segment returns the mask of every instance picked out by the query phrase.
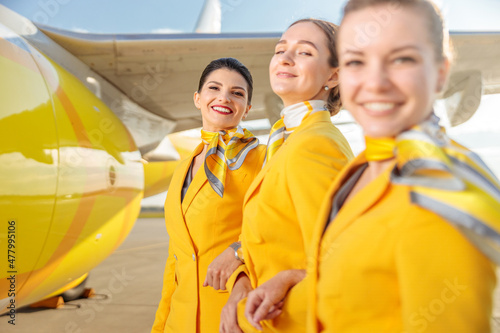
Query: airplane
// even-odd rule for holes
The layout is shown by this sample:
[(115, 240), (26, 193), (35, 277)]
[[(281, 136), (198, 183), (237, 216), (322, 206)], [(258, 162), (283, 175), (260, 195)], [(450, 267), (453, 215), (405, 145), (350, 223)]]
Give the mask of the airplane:
[[(248, 119), (269, 119), (270, 124), (279, 118), (280, 101), (272, 92), (268, 78), (268, 65), (280, 33), (220, 33), (220, 1), (207, 0), (198, 22), (197, 32), (189, 34), (99, 34), (71, 32), (34, 23), (0, 4), (0, 86), (2, 107), (0, 113), (0, 265), (0, 313), (9, 312), (14, 302), (16, 308), (65, 293), (85, 284), (88, 273), (108, 256), (122, 243), (137, 219), (142, 198), (167, 190), (169, 180), (178, 161), (189, 152), (189, 145), (182, 146), (182, 139), (165, 139), (166, 135), (201, 126), (201, 114), (193, 107), (192, 99), (201, 71), (211, 60), (222, 57), (234, 57), (246, 64), (252, 73), (255, 87), (252, 110)], [(500, 33), (452, 33), (452, 39), (458, 56), (448, 84), (441, 97), (446, 101), (448, 117), (453, 125), (463, 123), (473, 115), (481, 100), (481, 94), (500, 94)]]
[[(0, 116), (0, 218), (3, 222), (0, 231), (1, 262), (0, 285), (0, 313), (67, 292), (84, 285), (88, 272), (113, 252), (127, 236), (139, 214), (142, 198), (165, 190), (180, 155), (156, 151), (165, 144), (164, 137), (171, 132), (201, 125), (201, 119), (192, 106), (168, 96), (160, 109), (149, 96), (161, 97), (166, 91), (165, 83), (188, 92), (190, 102), (201, 70), (211, 59), (223, 56), (241, 40), (238, 52), (249, 52), (257, 43), (261, 49), (247, 60), (267, 71), (267, 63), (277, 35), (255, 35), (253, 40), (245, 41), (242, 36), (197, 33), (186, 36), (151, 35), (147, 36), (115, 36), (107, 42), (107, 36), (90, 36), (101, 46), (88, 50), (88, 55), (97, 54), (105, 55), (98, 62), (94, 57), (88, 65), (51, 38), (32, 22), (0, 4), (0, 62), (2, 101)], [(220, 2), (208, 0), (199, 20), (197, 31), (221, 30), (214, 22), (220, 21)], [(173, 67), (178, 74), (183, 72), (190, 82), (168, 77)], [(114, 75), (129, 88), (118, 87), (104, 75)], [(155, 45), (159, 44), (171, 54), (155, 55)], [(195, 58), (201, 48), (218, 51)], [(88, 37), (79, 36), (68, 39), (85, 44)], [(119, 48), (121, 55), (109, 53), (109, 49)], [(157, 57), (169, 57), (169, 67)], [(171, 60), (183, 56), (184, 62)], [(174, 116), (164, 116), (167, 109)], [(125, 64), (117, 58), (127, 57)]]

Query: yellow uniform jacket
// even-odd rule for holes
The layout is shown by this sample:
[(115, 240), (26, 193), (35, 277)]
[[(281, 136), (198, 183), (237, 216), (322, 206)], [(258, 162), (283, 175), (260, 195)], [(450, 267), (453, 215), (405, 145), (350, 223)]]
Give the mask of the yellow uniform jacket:
[(237, 241), (241, 230), (242, 214), (242, 204), (245, 193), (254, 178), (260, 170), (265, 156), (265, 146), (261, 145), (249, 152), (242, 166), (234, 171), (227, 170), (223, 199), (212, 189), (207, 179), (203, 166), (196, 172), (181, 204), (181, 190), (187, 173), (194, 157), (202, 151), (204, 144), (200, 144), (189, 158), (180, 163), (173, 176), (165, 204), (165, 218), (167, 231), (169, 235), (169, 251), (164, 274), (162, 296), (157, 312), (152, 332), (173, 332), (177, 333), (202, 332), (219, 332), (220, 313), (228, 298), (229, 293), (216, 291), (211, 287), (203, 287), (209, 264), (232, 243)]
[[(254, 289), (283, 270), (306, 268), (306, 249), (310, 249), (310, 244), (318, 211), (329, 185), (352, 157), (352, 152), (346, 140), (339, 130), (331, 123), (329, 111), (322, 111), (310, 115), (298, 126), (254, 180), (245, 197), (241, 241), (245, 263), (232, 276), (227, 285), (230, 290), (238, 273), (246, 270)], [(263, 323), (268, 326), (279, 326), (282, 331), (290, 332), (290, 326), (295, 326), (288, 319), (301, 322), (305, 325), (305, 299), (298, 309), (299, 313), (292, 312), (288, 317), (288, 312), (279, 317), (280, 324)], [(241, 327), (248, 327), (243, 321), (244, 302), (239, 305), (238, 318)]]
[(353, 171), (366, 162), (363, 152), (342, 172), (329, 190), (319, 215), (313, 240), (312, 259), (305, 282), (309, 299), (308, 304), (308, 332), (371, 332), (439, 333), (446, 332), (489, 332), (492, 297), (496, 277), (492, 263), (470, 243), (457, 229), (437, 215), (411, 203), (409, 186), (392, 184), (389, 179), (392, 166), (364, 188), (347, 202), (323, 231), (329, 219), (333, 196)]

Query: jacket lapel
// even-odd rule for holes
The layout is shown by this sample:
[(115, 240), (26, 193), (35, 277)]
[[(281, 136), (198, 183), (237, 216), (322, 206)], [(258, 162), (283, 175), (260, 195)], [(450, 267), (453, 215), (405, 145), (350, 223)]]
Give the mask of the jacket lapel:
[[(390, 179), (389, 174), (393, 167), (388, 167), (386, 170), (362, 189), (353, 197), (348, 202), (343, 205), (327, 230), (331, 229), (329, 232), (329, 237), (335, 237), (348, 227), (355, 219), (364, 213), (379, 201), (383, 196), (390, 184)], [(339, 178), (334, 193), (336, 193), (341, 186), (356, 167), (367, 162), (363, 152), (352, 162), (351, 166), (344, 169)]]
[[(191, 183), (188, 188), (185, 195), (181, 205), (181, 210), (183, 215), (184, 215), (198, 193), (204, 184), (204, 183), (208, 181), (204, 170), (204, 164), (202, 164), (194, 176)], [(195, 157), (202, 152), (204, 144), (202, 142), (193, 152), (189, 160), (189, 164), (186, 169), (184, 177), (185, 178), (189, 169), (189, 167), (192, 163), (194, 158)]]
[[(168, 196), (173, 196), (173, 200), (166, 200), (170, 204), (165, 206), (165, 212), (171, 212), (171, 221), (166, 221), (167, 225), (171, 227), (169, 228), (170, 239), (174, 233), (176, 239), (189, 241), (187, 243), (183, 241), (178, 243), (178, 246), (186, 245), (190, 247), (182, 249), (188, 254), (192, 253), (194, 247), (185, 220), (181, 202), (181, 192), (186, 176), (194, 157), (200, 153), (203, 148), (203, 144), (200, 144), (189, 157), (180, 163), (179, 168), (180, 177), (173, 177), (171, 184), (170, 184)], [(184, 203), (189, 192), (189, 189), (183, 201)], [(193, 181), (190, 187), (194, 184), (194, 178)]]
[(202, 165), (197, 172), (194, 177), (188, 189), (182, 202), (182, 212), (184, 216), (191, 205), (194, 199), (206, 182), (208, 182), (204, 169), (204, 165)]

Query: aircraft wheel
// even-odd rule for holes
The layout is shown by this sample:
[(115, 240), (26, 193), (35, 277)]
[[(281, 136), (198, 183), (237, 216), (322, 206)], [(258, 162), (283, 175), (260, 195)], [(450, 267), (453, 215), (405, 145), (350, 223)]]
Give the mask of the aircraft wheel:
[(71, 301), (80, 298), (83, 294), (84, 293), (88, 276), (79, 284), (79, 285), (62, 293), (60, 296), (62, 296), (65, 302)]

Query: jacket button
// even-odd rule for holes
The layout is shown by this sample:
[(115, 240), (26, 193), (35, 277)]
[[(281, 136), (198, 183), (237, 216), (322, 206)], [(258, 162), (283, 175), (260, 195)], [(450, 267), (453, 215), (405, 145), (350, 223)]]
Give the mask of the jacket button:
[(196, 257), (194, 253), (193, 252), (192, 257), (193, 261), (196, 261)]
[(175, 261), (176, 260), (178, 260), (176, 255), (174, 254)]

